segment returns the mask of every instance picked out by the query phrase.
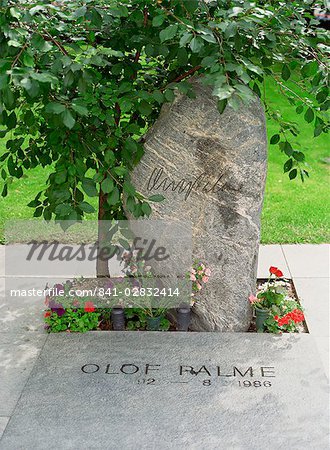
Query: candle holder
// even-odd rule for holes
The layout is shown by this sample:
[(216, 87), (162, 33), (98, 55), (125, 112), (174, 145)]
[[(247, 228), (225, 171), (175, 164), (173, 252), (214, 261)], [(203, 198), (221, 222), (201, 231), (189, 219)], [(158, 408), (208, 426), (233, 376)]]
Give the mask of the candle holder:
[(190, 325), (191, 315), (191, 309), (190, 305), (186, 304), (183, 304), (178, 307), (176, 311), (177, 313), (177, 331), (188, 331), (189, 325)]
[(115, 331), (121, 331), (125, 330), (125, 322), (124, 309), (121, 307), (114, 307), (112, 310), (111, 315), (112, 329)]

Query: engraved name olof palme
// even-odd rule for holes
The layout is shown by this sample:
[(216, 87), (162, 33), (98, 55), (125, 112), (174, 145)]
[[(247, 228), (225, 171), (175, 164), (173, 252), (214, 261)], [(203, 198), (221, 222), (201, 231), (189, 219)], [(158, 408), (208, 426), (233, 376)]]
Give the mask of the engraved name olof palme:
[(225, 187), (226, 183), (223, 179), (225, 174), (221, 174), (217, 177), (211, 177), (205, 172), (190, 179), (182, 178), (179, 180), (174, 180), (167, 176), (164, 176), (164, 169), (160, 166), (159, 168), (155, 168), (149, 178), (147, 185), (147, 190), (150, 191), (158, 190), (166, 192), (170, 190), (179, 194), (185, 194), (183, 199), (187, 200), (193, 190), (197, 192), (210, 193), (216, 193), (220, 191)]

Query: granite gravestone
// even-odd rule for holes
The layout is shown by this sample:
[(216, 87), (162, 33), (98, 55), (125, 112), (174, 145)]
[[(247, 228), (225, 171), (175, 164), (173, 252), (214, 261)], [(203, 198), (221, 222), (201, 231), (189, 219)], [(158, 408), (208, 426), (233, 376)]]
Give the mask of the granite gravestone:
[(239, 112), (227, 107), (221, 116), (217, 109), (217, 101), (210, 88), (195, 80), (194, 87), (197, 98), (191, 99), (179, 94), (171, 105), (165, 105), (158, 120), (146, 138), (144, 156), (131, 177), (135, 185), (145, 196), (160, 194), (165, 196), (165, 201), (153, 205), (152, 218), (191, 222), (193, 237), (193, 258), (205, 262), (212, 272), (210, 280), (193, 309), (192, 328), (197, 331), (244, 331), (249, 328), (251, 312), (247, 297), (255, 291), (257, 261), (260, 232), (260, 219), (266, 174), (267, 142), (263, 107), (258, 99), (248, 106), (241, 105)]
[(111, 450), (160, 449), (194, 449), (198, 450), (235, 449), (253, 450), (285, 448), (299, 450), (328, 450), (328, 428), (329, 430), (327, 381), (312, 338), (309, 334), (280, 336), (251, 333), (222, 333), (221, 338), (215, 333), (97, 332), (82, 334), (54, 334), (49, 336), (0, 442), (0, 450), (25, 449), (107, 449)]

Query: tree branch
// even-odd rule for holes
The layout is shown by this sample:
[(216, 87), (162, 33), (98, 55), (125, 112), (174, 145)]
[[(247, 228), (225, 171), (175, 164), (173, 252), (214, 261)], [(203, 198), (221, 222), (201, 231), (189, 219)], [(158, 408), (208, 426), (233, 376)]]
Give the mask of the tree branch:
[(22, 54), (27, 47), (28, 46), (28, 42), (25, 42), (25, 43), (16, 56), (11, 66), (12, 69), (17, 63)]

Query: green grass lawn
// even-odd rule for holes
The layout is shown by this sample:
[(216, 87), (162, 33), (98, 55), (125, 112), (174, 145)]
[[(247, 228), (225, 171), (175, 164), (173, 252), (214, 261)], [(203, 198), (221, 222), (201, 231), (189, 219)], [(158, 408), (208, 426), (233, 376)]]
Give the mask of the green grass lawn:
[[(262, 243), (315, 243), (330, 242), (329, 173), (329, 166), (321, 160), (329, 156), (329, 148), (326, 135), (313, 139), (312, 129), (307, 125), (302, 116), (296, 115), (289, 104), (285, 104), (273, 85), (269, 85), (267, 91), (268, 102), (285, 114), (287, 119), (298, 122), (301, 132), (296, 141), (296, 149), (304, 151), (309, 165), (310, 178), (303, 184), (298, 178), (290, 181), (287, 174), (283, 174), (283, 164), (287, 158), (279, 151), (278, 146), (269, 146), (269, 163), (265, 199), (262, 217)], [(10, 187), (8, 197), (4, 198), (0, 197), (0, 242), (3, 242), (4, 223), (7, 219), (26, 219), (32, 217), (33, 209), (26, 206), (44, 186), (49, 171), (40, 167), (30, 171), (25, 178), (14, 181)], [(272, 123), (267, 123), (269, 137), (278, 130)], [(0, 144), (0, 155), (4, 150), (5, 146), (3, 140)]]
[[(272, 106), (281, 111), (285, 118), (295, 122), (299, 125), (300, 133), (295, 140), (295, 149), (303, 151), (306, 157), (306, 162), (310, 165), (308, 169), (310, 176), (303, 184), (300, 177), (290, 181), (287, 174), (283, 174), (283, 164), (287, 159), (286, 155), (282, 154), (277, 145), (269, 145), (268, 160), (268, 172), (264, 205), (262, 216), (262, 243), (319, 243), (330, 242), (330, 193), (329, 172), (330, 166), (322, 160), (329, 157), (329, 138), (325, 134), (314, 139), (312, 126), (305, 122), (302, 115), (297, 115), (290, 105), (284, 102), (273, 83), (267, 85), (267, 100)], [(271, 137), (277, 130), (276, 126), (268, 121), (267, 126), (268, 136)]]

